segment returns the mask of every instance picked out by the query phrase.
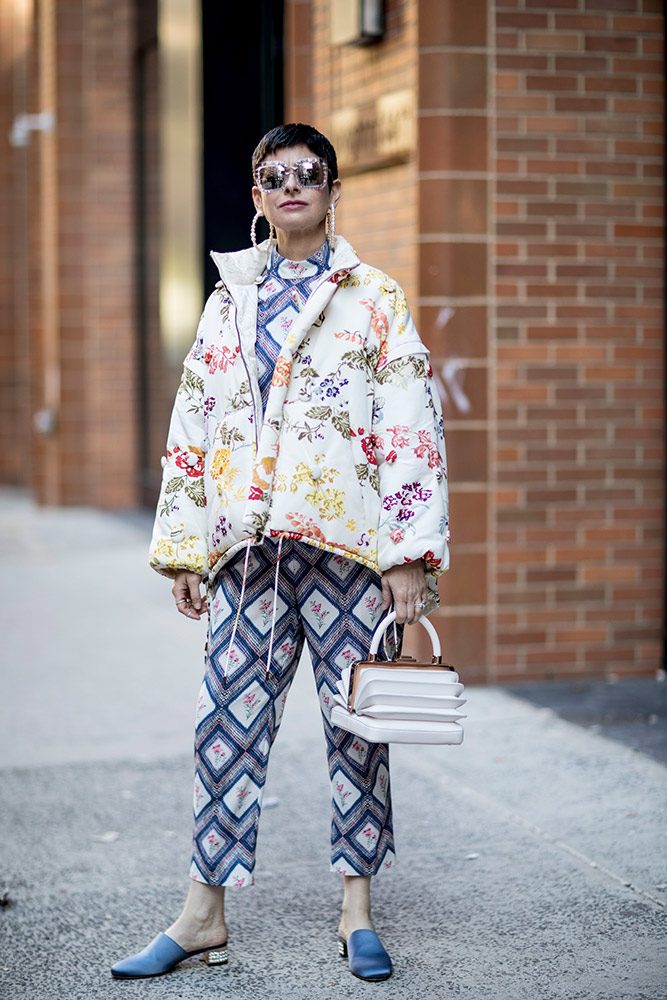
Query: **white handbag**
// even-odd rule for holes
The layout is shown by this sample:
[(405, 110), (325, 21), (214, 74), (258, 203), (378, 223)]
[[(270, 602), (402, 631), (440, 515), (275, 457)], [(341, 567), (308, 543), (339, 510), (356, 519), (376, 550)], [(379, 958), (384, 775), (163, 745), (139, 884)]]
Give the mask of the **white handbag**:
[(331, 712), (331, 723), (370, 742), (457, 745), (464, 739), (460, 719), (467, 717), (457, 710), (466, 702), (461, 696), (464, 689), (454, 668), (441, 662), (441, 648), (436, 629), (425, 616), (418, 620), (426, 629), (432, 641), (433, 655), (431, 663), (419, 663), (412, 657), (400, 657), (391, 661), (379, 661), (377, 655), (380, 641), (386, 630), (395, 621), (396, 613), (392, 612), (378, 626), (372, 639), (368, 660), (355, 663), (343, 671), (334, 696), (334, 706)]

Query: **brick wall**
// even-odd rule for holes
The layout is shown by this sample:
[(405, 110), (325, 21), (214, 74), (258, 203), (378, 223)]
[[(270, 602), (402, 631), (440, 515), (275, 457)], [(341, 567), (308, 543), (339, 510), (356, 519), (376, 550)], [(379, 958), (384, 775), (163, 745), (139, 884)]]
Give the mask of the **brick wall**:
[(505, 2), (494, 3), (494, 77), (491, 102), (495, 175), (492, 210), (496, 225), (492, 269), (494, 313), (490, 354), (495, 370), (494, 439), (491, 457), (496, 535), (494, 560), (495, 664), (504, 678), (644, 671), (659, 664), (662, 614), (663, 444), (662, 210), (663, 192), (662, 5), (654, 0), (580, 0)]
[[(333, 112), (374, 100), (391, 90), (416, 89), (417, 69), (416, 39), (417, 23), (417, 0), (386, 0), (386, 36), (379, 45), (332, 47), (329, 43), (330, 0), (286, 0), (286, 120), (307, 120), (327, 134)], [(388, 272), (403, 286), (410, 301), (416, 308), (417, 278), (415, 162), (411, 161), (393, 167), (347, 176), (342, 171), (343, 195), (337, 215), (338, 230), (349, 240), (363, 259)]]
[[(302, 23), (299, 107), (325, 129), (329, 109), (394, 86), (396, 74), (415, 89), (419, 141), (412, 162), (392, 171), (374, 171), (346, 179), (342, 227), (366, 257), (379, 263), (406, 284), (438, 377), (447, 421), (453, 536), (451, 569), (441, 584), (442, 607), (434, 615), (449, 657), (463, 668), (468, 681), (653, 671), (660, 664), (663, 609), (663, 442), (662, 223), (663, 191), (662, 5), (654, 0), (422, 0), (388, 7), (404, 31), (369, 49), (328, 49), (323, 2), (310, 5), (311, 24)], [(423, 651), (423, 640), (413, 638), (413, 649)]]

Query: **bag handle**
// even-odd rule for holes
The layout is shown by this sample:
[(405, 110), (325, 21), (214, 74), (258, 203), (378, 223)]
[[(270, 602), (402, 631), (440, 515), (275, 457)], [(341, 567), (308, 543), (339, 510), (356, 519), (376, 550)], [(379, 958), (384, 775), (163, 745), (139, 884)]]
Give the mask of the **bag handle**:
[[(377, 656), (380, 642), (387, 629), (395, 620), (397, 615), (396, 611), (392, 611), (384, 620), (379, 623), (374, 633), (371, 643), (368, 660), (372, 662)], [(431, 639), (433, 651), (433, 662), (440, 662), (441, 656), (441, 648), (439, 638), (435, 628), (426, 616), (422, 616), (417, 620), (427, 631)]]

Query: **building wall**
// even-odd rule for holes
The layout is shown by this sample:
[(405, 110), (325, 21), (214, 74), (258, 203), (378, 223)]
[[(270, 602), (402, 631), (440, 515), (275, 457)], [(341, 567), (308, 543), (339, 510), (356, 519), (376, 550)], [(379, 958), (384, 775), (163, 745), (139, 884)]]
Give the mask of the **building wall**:
[(491, 294), (495, 297), (492, 352), (495, 380), (493, 467), (496, 535), (493, 584), (497, 615), (495, 663), (502, 677), (651, 670), (659, 663), (663, 597), (664, 414), (663, 263), (663, 121), (662, 4), (653, 0), (604, 0), (511, 3), (495, 2), (495, 72), (491, 110), (495, 167), (493, 202), (495, 229)]
[[(663, 148), (663, 5), (651, 0), (386, 0), (387, 36), (375, 45), (332, 47), (329, 35), (330, 0), (285, 0), (285, 119), (310, 121), (327, 132), (337, 112), (372, 104), (391, 91), (413, 94), (415, 142), (395, 163), (346, 174), (338, 225), (363, 257), (391, 274), (404, 286), (433, 361), (447, 421), (452, 507), (452, 567), (441, 583), (442, 606), (434, 615), (448, 655), (471, 681), (654, 671), (660, 663), (664, 605)], [(153, 325), (144, 341), (142, 370), (135, 291), (134, 62), (138, 0), (0, 0), (0, 126), (6, 133), (21, 112), (55, 111), (56, 131), (31, 134), (27, 146), (0, 149), (2, 244), (0, 248), (0, 481), (28, 485), (40, 502), (130, 506), (140, 501), (138, 384), (159, 362), (154, 300), (142, 307)], [(157, 223), (151, 193), (144, 211), (145, 288), (156, 285)], [(147, 94), (156, 94), (158, 51), (152, 51)], [(154, 133), (147, 152), (154, 181), (160, 168)], [(147, 432), (156, 449), (165, 432), (162, 416)], [(423, 640), (414, 629), (413, 649), (423, 650)]]
[[(339, 47), (330, 45), (330, 0), (285, 0), (286, 103), (285, 118), (290, 121), (305, 120), (331, 135), (331, 119), (335, 112), (374, 101), (389, 91), (417, 90), (417, 5), (415, 0), (386, 0), (386, 36), (380, 45)], [(362, 258), (391, 274), (404, 288), (410, 300), (416, 303), (417, 287), (416, 161), (412, 158), (407, 162), (368, 172), (348, 175), (345, 181), (343, 198), (337, 211), (337, 228), (353, 245)]]
[(26, 147), (5, 150), (0, 159), (15, 210), (11, 227), (17, 252), (0, 266), (4, 277), (11, 270), (12, 282), (8, 290), (10, 320), (0, 332), (10, 352), (8, 374), (14, 394), (3, 395), (0, 430), (3, 440), (14, 440), (2, 465), (3, 480), (31, 486), (37, 499), (43, 503), (129, 506), (137, 500), (135, 315), (134, 310), (132, 79), (134, 4), (128, 0), (37, 0), (33, 5), (2, 5), (3, 16), (14, 18), (14, 29), (4, 41), (3, 68), (19, 57), (10, 84), (12, 121), (18, 114), (52, 110), (56, 121), (53, 132), (31, 133)]
[(664, 431), (662, 181), (663, 160), (662, 7), (656, 0), (450, 0), (389, 3), (387, 39), (372, 47), (331, 49), (324, 27), (328, 3), (290, 1), (293, 55), (287, 54), (288, 118), (307, 115), (325, 131), (332, 110), (394, 86), (399, 73), (406, 86), (414, 86), (418, 142), (408, 164), (344, 177), (343, 229), (362, 253), (405, 285), (439, 380), (447, 421), (452, 507), (452, 567), (441, 585), (442, 606), (434, 615), (449, 657), (464, 668), (469, 681), (653, 671), (660, 663), (663, 604)]

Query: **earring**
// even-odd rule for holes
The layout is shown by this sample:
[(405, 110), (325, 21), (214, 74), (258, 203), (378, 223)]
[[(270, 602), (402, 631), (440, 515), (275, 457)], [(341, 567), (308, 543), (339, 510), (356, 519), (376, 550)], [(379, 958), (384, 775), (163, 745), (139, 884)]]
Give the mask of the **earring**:
[(257, 249), (258, 247), (256, 236), (256, 227), (258, 219), (263, 216), (263, 213), (258, 209), (252, 221), (250, 232), (251, 241), (254, 248)]
[(331, 249), (333, 250), (335, 246), (335, 207), (332, 203), (327, 211), (326, 220), (326, 236)]
[[(256, 227), (258, 219), (264, 215), (259, 209), (255, 215), (252, 221), (250, 233), (252, 245), (256, 249), (259, 247), (256, 239)], [(273, 223), (269, 223), (269, 240), (277, 244), (277, 237), (275, 228)]]

